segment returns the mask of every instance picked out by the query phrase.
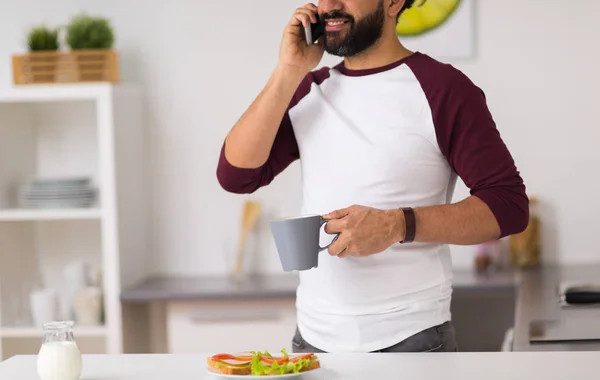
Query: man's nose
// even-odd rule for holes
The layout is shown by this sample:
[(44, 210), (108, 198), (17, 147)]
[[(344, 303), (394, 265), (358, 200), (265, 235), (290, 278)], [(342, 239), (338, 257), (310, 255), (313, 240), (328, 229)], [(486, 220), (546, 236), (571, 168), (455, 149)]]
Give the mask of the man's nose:
[(338, 0), (320, 0), (318, 4), (319, 11), (322, 13), (329, 13), (333, 11), (338, 11), (343, 9), (343, 2)]

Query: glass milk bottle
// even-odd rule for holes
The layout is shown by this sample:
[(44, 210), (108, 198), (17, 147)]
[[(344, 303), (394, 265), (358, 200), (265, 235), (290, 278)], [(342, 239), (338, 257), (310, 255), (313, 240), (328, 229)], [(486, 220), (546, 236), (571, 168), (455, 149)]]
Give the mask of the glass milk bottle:
[(42, 344), (38, 354), (37, 363), (37, 368), (38, 374), (41, 380), (79, 380), (81, 373), (82, 361), (82, 357), (74, 338), (72, 330), (74, 323), (70, 321), (54, 321), (43, 324), (44, 335)]

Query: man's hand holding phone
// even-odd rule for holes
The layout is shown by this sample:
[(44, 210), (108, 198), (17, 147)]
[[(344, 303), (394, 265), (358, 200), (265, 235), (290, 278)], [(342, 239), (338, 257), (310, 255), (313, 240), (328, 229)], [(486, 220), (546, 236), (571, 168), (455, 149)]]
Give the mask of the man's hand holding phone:
[(279, 62), (279, 68), (285, 72), (303, 77), (317, 66), (321, 60), (324, 53), (322, 37), (316, 44), (307, 44), (304, 30), (311, 27), (311, 24), (318, 23), (318, 10), (316, 5), (310, 3), (297, 9), (285, 29), (280, 47)]

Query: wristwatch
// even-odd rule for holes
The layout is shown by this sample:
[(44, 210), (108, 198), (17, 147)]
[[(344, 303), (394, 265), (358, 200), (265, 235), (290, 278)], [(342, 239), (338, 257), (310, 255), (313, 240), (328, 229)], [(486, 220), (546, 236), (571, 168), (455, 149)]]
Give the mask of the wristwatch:
[(413, 242), (415, 238), (416, 230), (416, 221), (414, 211), (411, 207), (406, 207), (401, 209), (404, 213), (405, 225), (405, 236), (404, 240), (399, 243), (405, 244)]

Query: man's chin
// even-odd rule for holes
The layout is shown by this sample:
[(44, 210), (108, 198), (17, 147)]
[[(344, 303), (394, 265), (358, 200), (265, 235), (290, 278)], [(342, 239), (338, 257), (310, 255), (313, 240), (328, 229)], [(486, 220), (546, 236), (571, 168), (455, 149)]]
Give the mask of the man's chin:
[(325, 45), (325, 51), (329, 54), (335, 56), (342, 57), (342, 58), (351, 56), (352, 54), (350, 50), (347, 46), (345, 46), (342, 44), (333, 44), (329, 45)]
[(348, 50), (344, 43), (343, 39), (336, 36), (328, 36), (325, 45), (325, 51), (329, 54), (336, 56), (343, 57), (347, 54), (344, 53)]
[(339, 57), (343, 58), (347, 57), (347, 55), (345, 51), (340, 49), (330, 48), (326, 48), (325, 51), (330, 55)]

